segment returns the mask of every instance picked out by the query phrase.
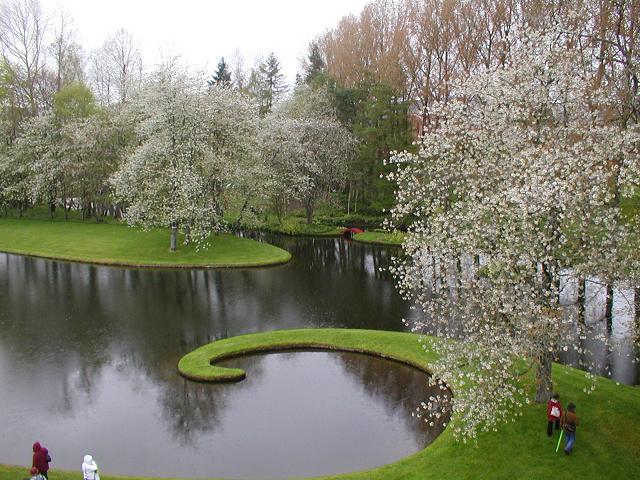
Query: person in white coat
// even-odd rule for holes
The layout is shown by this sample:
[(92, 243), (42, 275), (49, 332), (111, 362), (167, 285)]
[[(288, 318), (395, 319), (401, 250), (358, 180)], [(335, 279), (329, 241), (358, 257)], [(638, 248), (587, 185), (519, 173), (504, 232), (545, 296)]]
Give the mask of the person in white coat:
[(84, 460), (82, 466), (83, 480), (100, 480), (98, 471), (98, 467), (91, 455), (85, 455)]

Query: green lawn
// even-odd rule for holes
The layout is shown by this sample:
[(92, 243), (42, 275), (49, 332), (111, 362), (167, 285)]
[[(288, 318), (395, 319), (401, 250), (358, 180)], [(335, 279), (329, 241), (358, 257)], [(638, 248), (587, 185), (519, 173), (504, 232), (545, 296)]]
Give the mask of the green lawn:
[(194, 245), (184, 246), (180, 243), (176, 252), (171, 252), (169, 248), (169, 231), (165, 229), (158, 229), (146, 232), (119, 224), (90, 223), (0, 218), (0, 251), (43, 257), (100, 264), (159, 267), (240, 267), (273, 265), (287, 262), (290, 258), (290, 254), (284, 250), (268, 244), (224, 234), (211, 236), (208, 248), (198, 250)]
[[(582, 389), (591, 385), (582, 371), (554, 364), (554, 383), (565, 404), (573, 400), (581, 419), (574, 453), (570, 456), (554, 452), (557, 438), (546, 437), (546, 405), (531, 404), (515, 422), (502, 426), (498, 432), (480, 434), (477, 446), (455, 442), (449, 428), (424, 450), (397, 462), (377, 469), (321, 478), (346, 480), (441, 479), (568, 479), (640, 478), (640, 462), (638, 447), (640, 443), (640, 388), (625, 386), (603, 378), (598, 378), (595, 392), (587, 395)], [(416, 334), (378, 331), (334, 329), (310, 329), (272, 332), (230, 338), (200, 347), (181, 359), (180, 369), (195, 376), (225, 374), (224, 370), (209, 365), (211, 360), (252, 352), (297, 347), (320, 347), (373, 353), (424, 367), (435, 357), (432, 352), (422, 350)], [(24, 478), (25, 467), (0, 466), (0, 479)], [(64, 472), (53, 469), (51, 480), (81, 480), (80, 472)], [(115, 477), (105, 472), (100, 477), (106, 480), (119, 478), (133, 480), (141, 477)]]
[(295, 217), (287, 217), (282, 224), (275, 222), (270, 222), (263, 227), (265, 230), (286, 235), (299, 236), (319, 236), (334, 237), (342, 235), (345, 229), (342, 227), (327, 225), (317, 223), (307, 224), (305, 220)]
[(404, 242), (405, 234), (398, 231), (389, 232), (381, 231), (367, 231), (365, 232), (354, 235), (353, 240), (364, 243), (399, 246)]
[[(477, 478), (506, 479), (640, 478), (640, 460), (637, 455), (640, 442), (640, 388), (616, 384), (608, 379), (598, 378), (595, 392), (588, 395), (582, 390), (591, 385), (582, 372), (555, 363), (554, 368), (554, 388), (560, 392), (565, 405), (570, 401), (577, 403), (577, 411), (583, 421), (578, 432), (574, 454), (567, 458), (562, 452), (555, 454), (555, 440), (546, 436), (546, 406), (534, 404), (527, 407), (515, 423), (505, 425), (496, 433), (481, 434), (477, 446), (456, 443), (448, 429), (424, 450), (393, 464), (377, 469), (328, 478), (355, 479), (473, 479)], [(372, 353), (428, 368), (428, 362), (434, 359), (434, 353), (422, 349), (415, 334), (390, 332), (334, 329), (295, 330), (240, 336), (205, 345), (184, 356), (178, 365), (182, 375), (203, 381), (242, 379), (243, 370), (219, 368), (211, 365), (211, 361), (252, 352), (304, 347), (339, 349)]]

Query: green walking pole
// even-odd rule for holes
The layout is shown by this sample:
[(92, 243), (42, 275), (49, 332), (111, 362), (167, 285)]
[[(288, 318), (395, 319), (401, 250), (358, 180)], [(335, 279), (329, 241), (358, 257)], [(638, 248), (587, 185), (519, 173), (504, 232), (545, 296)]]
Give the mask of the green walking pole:
[(557, 453), (559, 450), (559, 449), (563, 435), (563, 431), (562, 428), (560, 434), (559, 438), (555, 452)]

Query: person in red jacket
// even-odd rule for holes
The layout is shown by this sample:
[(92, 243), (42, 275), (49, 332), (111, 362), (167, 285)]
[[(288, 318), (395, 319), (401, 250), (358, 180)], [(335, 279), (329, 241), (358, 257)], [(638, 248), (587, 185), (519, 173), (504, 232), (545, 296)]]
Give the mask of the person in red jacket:
[(46, 448), (42, 447), (38, 441), (33, 444), (33, 461), (32, 466), (37, 468), (38, 472), (44, 476), (48, 480), (49, 463), (51, 459)]
[(554, 422), (555, 424), (555, 428), (557, 431), (560, 427), (560, 420), (562, 416), (562, 407), (560, 401), (560, 397), (558, 393), (554, 393), (551, 398), (548, 402), (547, 407), (547, 435), (552, 437), (553, 427)]

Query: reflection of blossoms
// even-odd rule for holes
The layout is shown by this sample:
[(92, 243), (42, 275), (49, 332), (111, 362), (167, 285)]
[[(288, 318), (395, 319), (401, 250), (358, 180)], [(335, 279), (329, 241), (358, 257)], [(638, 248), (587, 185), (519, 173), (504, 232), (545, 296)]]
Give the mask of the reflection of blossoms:
[[(440, 128), (424, 137), (418, 154), (396, 153), (391, 160), (399, 168), (388, 177), (398, 185), (392, 223), (410, 218), (412, 222), (403, 246), (407, 257), (396, 259), (392, 269), (401, 293), (421, 308), (423, 319), (412, 323), (412, 331), (427, 332), (443, 338), (425, 343), (440, 355), (431, 367), (435, 376), (454, 388), (452, 431), (464, 440), (475, 437), (480, 430), (493, 430), (499, 422), (514, 420), (528, 400), (522, 375), (535, 369), (536, 401), (546, 401), (552, 390), (551, 376), (552, 360), (560, 350), (574, 348), (572, 320), (563, 316), (559, 298), (562, 276), (568, 271), (580, 279), (597, 274), (605, 283), (637, 278), (639, 262), (632, 246), (637, 239), (634, 221), (622, 215), (620, 199), (639, 185), (638, 132), (605, 121), (615, 106), (607, 95), (593, 88), (589, 70), (590, 50), (573, 48), (577, 37), (556, 25), (546, 31), (524, 31), (509, 66), (477, 75), (455, 87), (456, 99), (436, 112), (444, 120)], [(419, 407), (420, 414), (438, 418), (440, 400), (436, 398)]]

